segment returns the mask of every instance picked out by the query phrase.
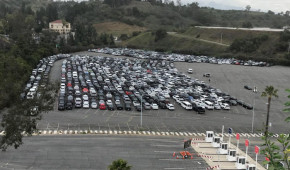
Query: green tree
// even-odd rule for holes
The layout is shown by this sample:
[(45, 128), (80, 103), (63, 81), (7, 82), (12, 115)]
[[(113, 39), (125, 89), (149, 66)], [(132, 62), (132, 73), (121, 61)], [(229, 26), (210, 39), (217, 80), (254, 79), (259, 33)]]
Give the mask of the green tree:
[(271, 101), (272, 97), (276, 97), (277, 99), (278, 95), (277, 96), (278, 89), (276, 89), (272, 86), (266, 86), (265, 91), (263, 91), (261, 96), (263, 97), (267, 97), (268, 98), (267, 109), (267, 116), (266, 121), (265, 132), (265, 136), (268, 136), (269, 118), (270, 114), (270, 109)]
[(166, 37), (167, 33), (166, 30), (162, 29), (158, 29), (155, 33), (155, 42), (160, 40)]
[(253, 26), (251, 22), (249, 21), (245, 21), (247, 22), (243, 22), (242, 25), (243, 28), (252, 28)]
[[(265, 155), (269, 160), (270, 161), (264, 161), (263, 164), (268, 164), (269, 166), (268, 170), (281, 170), (290, 169), (289, 159), (290, 153), (289, 154), (290, 146), (289, 144), (290, 140), (290, 136), (285, 134), (280, 134), (278, 138), (277, 137), (277, 142), (281, 145), (281, 149), (275, 142), (272, 142), (270, 137), (273, 136), (273, 133), (267, 133), (266, 135), (262, 137), (262, 140), (264, 140), (264, 144), (263, 145), (265, 148), (261, 150), (261, 153)], [(282, 166), (281, 162), (287, 163), (286, 164), (286, 168)]]
[(111, 170), (130, 170), (131, 168), (132, 167), (128, 165), (128, 162), (122, 159), (118, 159), (118, 160), (113, 161), (111, 165), (108, 166), (108, 169)]
[(249, 12), (251, 8), (250, 4), (249, 6), (248, 4), (245, 8), (246, 11)]
[[(289, 107), (283, 110), (283, 111), (288, 112), (290, 112), (290, 106), (289, 108), (290, 104), (290, 101), (287, 101), (285, 104), (286, 107)], [(290, 122), (290, 116), (285, 119), (286, 122)], [(285, 89), (287, 90), (285, 91), (290, 93), (290, 89)], [(288, 98), (290, 98), (290, 95), (288, 95)]]

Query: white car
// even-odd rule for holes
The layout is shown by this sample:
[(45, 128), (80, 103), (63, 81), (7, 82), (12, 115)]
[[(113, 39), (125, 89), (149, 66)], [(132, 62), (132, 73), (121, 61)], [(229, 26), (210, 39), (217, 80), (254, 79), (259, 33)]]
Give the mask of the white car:
[(83, 108), (90, 108), (89, 103), (88, 101), (84, 101), (83, 104)]
[(133, 106), (135, 106), (133, 107), (140, 106), (140, 103), (136, 101), (133, 101)]
[(183, 98), (180, 98), (175, 101), (180, 104), (185, 101)]
[(214, 109), (217, 110), (221, 110), (221, 108), (220, 104), (216, 103), (214, 105)]
[(91, 105), (92, 110), (93, 109), (97, 109), (98, 106), (96, 102), (92, 102)]
[(173, 98), (174, 100), (178, 100), (179, 98), (179, 96), (178, 95), (174, 95)]
[(61, 83), (61, 87), (60, 85), (61, 89), (65, 89), (66, 87), (65, 83)]
[(84, 101), (88, 101), (89, 99), (88, 95), (83, 95), (82, 97)]
[(171, 96), (167, 93), (163, 93), (163, 96), (167, 99), (171, 98), (169, 97)]
[(170, 110), (172, 111), (175, 110), (174, 105), (170, 103), (166, 104), (166, 107)]
[(156, 103), (152, 103), (151, 106), (152, 109), (154, 110), (158, 110), (158, 105)]
[(221, 108), (225, 110), (230, 110), (230, 106), (226, 103), (220, 103)]
[(112, 105), (113, 104), (111, 100), (107, 100), (106, 104), (107, 102), (107, 105)]

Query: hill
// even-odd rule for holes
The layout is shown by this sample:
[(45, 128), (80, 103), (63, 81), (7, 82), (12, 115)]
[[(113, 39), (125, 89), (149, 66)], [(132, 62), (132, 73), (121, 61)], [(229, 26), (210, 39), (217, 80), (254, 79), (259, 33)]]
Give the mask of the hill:
[(35, 11), (39, 10), (41, 7), (46, 8), (46, 7), (48, 4), (53, 2), (53, 0), (1, 0), (0, 5), (5, 6), (10, 9), (21, 8), (23, 4), (25, 4), (30, 7), (31, 7), (32, 10)]
[(122, 44), (124, 46), (135, 48), (147, 49), (167, 52), (171, 52), (184, 53), (202, 55), (221, 55), (225, 53), (227, 48), (226, 46), (220, 45), (218, 44), (201, 41), (191, 37), (178, 36), (178, 35), (171, 34), (167, 34), (163, 39), (156, 41), (155, 42), (155, 37), (154, 33), (150, 32), (146, 32), (134, 37), (127, 41)]
[(259, 31), (246, 30), (232, 29), (224, 29), (216, 28), (218, 29), (212, 28), (204, 28), (192, 27), (181, 33), (185, 35), (207, 40), (225, 44), (229, 45), (232, 44), (234, 40), (243, 38), (247, 37), (248, 38), (255, 37), (263, 35), (268, 35), (271, 40), (279, 38), (280, 32)]
[(104, 22), (102, 23), (94, 24), (94, 27), (98, 33), (104, 33), (111, 34), (115, 36), (120, 36), (122, 34), (127, 34), (129, 35), (135, 32), (145, 31), (147, 29), (144, 27), (142, 27), (134, 25), (129, 25), (125, 23), (119, 22)]

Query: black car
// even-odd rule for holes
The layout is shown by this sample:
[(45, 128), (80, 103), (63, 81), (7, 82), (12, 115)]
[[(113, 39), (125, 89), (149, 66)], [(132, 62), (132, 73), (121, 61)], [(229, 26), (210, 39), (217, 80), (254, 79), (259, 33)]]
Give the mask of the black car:
[[(125, 110), (130, 111), (131, 111), (131, 104), (127, 103), (125, 105)], [(140, 107), (140, 109), (141, 109), (141, 108)]]
[(244, 88), (248, 90), (252, 90), (252, 88), (247, 85), (245, 85)]
[(66, 110), (72, 110), (73, 109), (73, 105), (72, 102), (67, 102), (66, 105)]
[(122, 104), (120, 103), (121, 104), (116, 104), (117, 110), (123, 110), (123, 108), (124, 108)]
[(252, 110), (253, 108), (254, 107), (249, 104), (246, 103), (242, 106), (245, 108), (249, 110)]
[(237, 100), (237, 103), (242, 106), (246, 103), (242, 100)]
[(234, 106), (236, 106), (238, 104), (236, 100), (229, 100), (229, 103)]
[(161, 109), (167, 109), (166, 104), (164, 102), (160, 102), (159, 105)]
[(137, 111), (141, 112), (141, 107), (142, 106), (138, 105), (135, 107)]
[(201, 107), (194, 104), (193, 103), (192, 109), (198, 113), (199, 114), (204, 114), (205, 113), (205, 109)]
[(59, 100), (58, 106), (58, 110), (65, 110), (65, 105), (64, 100)]
[(115, 109), (114, 105), (108, 104), (110, 105), (107, 105), (108, 110), (112, 110), (111, 111), (115, 110)]

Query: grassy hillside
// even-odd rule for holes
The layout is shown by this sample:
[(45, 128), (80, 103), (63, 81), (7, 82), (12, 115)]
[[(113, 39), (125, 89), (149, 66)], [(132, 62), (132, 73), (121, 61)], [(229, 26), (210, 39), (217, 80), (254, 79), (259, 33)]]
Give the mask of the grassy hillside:
[(200, 41), (193, 38), (184, 37), (167, 34), (166, 37), (156, 42), (155, 41), (155, 35), (150, 32), (146, 32), (134, 37), (127, 41), (122, 44), (124, 46), (146, 49), (163, 51), (178, 52), (189, 53), (200, 54), (198, 55), (205, 54), (210, 55), (219, 54), (223, 54), (227, 51), (226, 50), (227, 47), (221, 45)]
[[(290, 57), (285, 51), (280, 50), (286, 43), (286, 48), (288, 48), (288, 43), (281, 40), (282, 32), (253, 31), (238, 30), (218, 29), (191, 28), (183, 33), (167, 32), (166, 37), (156, 42), (155, 41), (155, 32), (145, 32), (122, 43), (122, 46), (145, 49), (174, 52), (189, 54), (204, 55), (209, 55), (219, 57), (232, 57), (240, 59), (247, 59), (270, 62), (281, 65), (290, 65)], [(223, 44), (220, 43), (220, 39), (221, 31), (223, 34)], [(245, 51), (253, 48), (255, 49), (251, 51)], [(289, 37), (290, 33), (288, 33)]]
[(129, 35), (136, 31), (144, 31), (147, 29), (144, 27), (142, 27), (134, 25), (130, 25), (120, 22), (105, 22), (103, 23), (99, 23), (94, 25), (95, 28), (98, 33), (103, 33), (112, 34), (116, 36), (120, 36), (122, 34), (127, 34)]
[(221, 35), (222, 37), (222, 43), (230, 45), (235, 39), (239, 39), (247, 37), (248, 38), (264, 35), (268, 35), (270, 40), (277, 40), (279, 37), (279, 32), (256, 31), (244, 30), (240, 30), (220, 29), (216, 29), (210, 28), (212, 29), (201, 28), (194, 27), (187, 29), (183, 34), (185, 35), (207, 40), (216, 42), (221, 43)]

